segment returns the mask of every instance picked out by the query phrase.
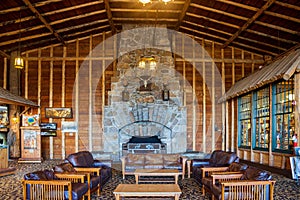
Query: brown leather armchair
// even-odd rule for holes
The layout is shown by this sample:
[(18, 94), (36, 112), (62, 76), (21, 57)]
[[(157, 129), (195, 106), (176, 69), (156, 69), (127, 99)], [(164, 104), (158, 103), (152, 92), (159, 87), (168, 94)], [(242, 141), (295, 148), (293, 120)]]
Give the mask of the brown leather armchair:
[(112, 167), (112, 161), (110, 160), (97, 160), (93, 158), (92, 154), (88, 151), (82, 151), (68, 155), (69, 156), (65, 160), (70, 163), (76, 170), (77, 171), (84, 171), (88, 169), (86, 168), (94, 168), (96, 173), (97, 172), (97, 168), (101, 168), (100, 173), (100, 188), (102, 191), (103, 186), (111, 179), (112, 175), (112, 170), (111, 165)]
[(84, 174), (67, 174), (60, 176), (56, 176), (52, 170), (44, 170), (42, 171), (37, 171), (25, 174), (24, 176), (24, 180), (22, 180), (23, 190), (23, 194), (24, 200), (46, 199), (53, 199), (57, 200), (68, 199), (76, 200), (83, 199), (85, 194), (88, 192), (88, 184), (84, 182), (85, 176)]
[(202, 177), (202, 172), (201, 168), (206, 167), (228, 167), (231, 163), (235, 162), (239, 162), (239, 157), (233, 152), (228, 152), (221, 150), (216, 150), (210, 155), (212, 156), (208, 159), (193, 159), (191, 163), (192, 167), (192, 171), (193, 177), (198, 183), (201, 183)]

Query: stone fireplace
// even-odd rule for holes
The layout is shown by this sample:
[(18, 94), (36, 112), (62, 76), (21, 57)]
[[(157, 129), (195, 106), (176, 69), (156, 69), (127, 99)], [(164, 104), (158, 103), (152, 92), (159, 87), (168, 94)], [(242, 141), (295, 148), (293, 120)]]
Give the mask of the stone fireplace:
[[(146, 137), (157, 136), (166, 145), (165, 153), (174, 153), (185, 152), (187, 147), (187, 134), (186, 136), (187, 123), (186, 108), (183, 102), (184, 97), (182, 86), (183, 82), (181, 77), (174, 68), (174, 62), (168, 29), (162, 26), (154, 27), (149, 26), (123, 25), (123, 31), (119, 40), (119, 57), (117, 67), (119, 74), (113, 83), (109, 95), (109, 103), (104, 109), (103, 128), (104, 126), (104, 152), (111, 152), (115, 155), (113, 160), (118, 160), (122, 154), (122, 144), (127, 143), (132, 136)], [(159, 62), (156, 70), (151, 72), (144, 69), (139, 69), (136, 65), (139, 58), (145, 54), (153, 56)], [(169, 98), (163, 99), (163, 91), (168, 92)]]

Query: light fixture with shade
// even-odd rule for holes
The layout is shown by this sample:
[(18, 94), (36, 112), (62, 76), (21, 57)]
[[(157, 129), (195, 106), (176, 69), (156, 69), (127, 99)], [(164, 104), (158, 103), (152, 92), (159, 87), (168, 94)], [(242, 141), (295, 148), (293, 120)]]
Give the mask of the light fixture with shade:
[(24, 67), (24, 60), (21, 56), (21, 43), (20, 45), (21, 37), (21, 13), (20, 11), (20, 16), (19, 29), (19, 33), (18, 48), (17, 54), (14, 61), (14, 67), (17, 69), (23, 69)]
[(138, 67), (143, 69), (148, 68), (151, 70), (156, 70), (157, 62), (154, 56), (141, 56), (141, 57), (138, 63)]
[[(145, 4), (150, 3), (152, 3), (152, 0), (139, 0), (145, 7)], [(172, 0), (159, 0), (165, 3), (166, 4), (171, 1), (174, 1)]]
[(138, 0), (144, 5), (151, 2), (151, 0)]

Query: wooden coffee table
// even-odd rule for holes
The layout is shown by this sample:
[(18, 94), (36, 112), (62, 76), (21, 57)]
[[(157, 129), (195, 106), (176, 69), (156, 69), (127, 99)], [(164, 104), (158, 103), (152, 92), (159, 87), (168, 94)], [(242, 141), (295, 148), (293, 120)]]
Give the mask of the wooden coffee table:
[(181, 173), (176, 169), (136, 169), (134, 173), (135, 177), (136, 183), (137, 184), (141, 182), (173, 182), (173, 180), (161, 180), (163, 179), (157, 180), (158, 179), (154, 180), (150, 179), (146, 180), (140, 180), (140, 178), (141, 176), (146, 177), (144, 176), (159, 177), (163, 177), (174, 176), (174, 183), (177, 184), (178, 184), (178, 178)]
[(120, 197), (174, 197), (175, 200), (179, 200), (179, 197), (182, 192), (178, 185), (179, 184), (138, 184), (140, 185), (132, 184), (119, 184), (113, 193), (114, 193), (116, 200), (120, 200)]

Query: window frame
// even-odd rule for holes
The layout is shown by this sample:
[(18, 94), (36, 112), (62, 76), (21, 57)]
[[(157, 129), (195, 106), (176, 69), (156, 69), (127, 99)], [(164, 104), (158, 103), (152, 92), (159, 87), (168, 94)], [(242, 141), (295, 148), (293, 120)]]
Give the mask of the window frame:
[[(248, 93), (238, 98), (238, 146), (239, 148), (250, 149), (252, 144), (252, 140), (251, 136), (253, 135), (252, 124), (252, 105), (253, 99), (252, 93)], [(243, 129), (242, 127), (243, 123), (240, 121), (246, 121), (249, 120), (248, 124), (250, 124), (250, 133), (248, 132), (248, 138), (247, 143), (249, 143), (249, 145), (243, 145), (245, 144), (241, 141), (244, 139), (242, 129)], [(242, 111), (242, 104), (250, 104), (248, 110), (244, 111)], [(244, 118), (242, 116), (242, 112), (250, 112), (250, 117)], [(244, 98), (249, 95), (249, 99), (250, 101), (246, 103), (242, 103), (242, 98)], [(249, 135), (249, 133), (250, 134), (250, 138)], [(248, 129), (249, 131), (249, 128)]]
[[(290, 122), (294, 116), (295, 107), (294, 102), (294, 96), (292, 100), (288, 99), (290, 94), (295, 95), (294, 80), (293, 76), (289, 80), (276, 82), (277, 83), (272, 84), (272, 100), (273, 98), (272, 105), (272, 151), (281, 153), (292, 154), (293, 150), (293, 148), (291, 145), (293, 131), (292, 133), (291, 128), (295, 129), (295, 125), (292, 127), (290, 123)], [(292, 89), (290, 89), (281, 91), (277, 93), (277, 88), (279, 84), (284, 82), (291, 82), (293, 83), (287, 85)], [(282, 100), (284, 105), (288, 104), (288, 109), (292, 109), (286, 112), (285, 106), (281, 107), (278, 109), (280, 103), (279, 103), (277, 99), (277, 95), (280, 95), (284, 97)], [(284, 142), (282, 138), (284, 137), (281, 137), (280, 139), (280, 135), (284, 135), (287, 134), (287, 144), (281, 144)], [(285, 119), (287, 119), (287, 133), (283, 133), (284, 127), (286, 126), (285, 123)], [(279, 119), (284, 120), (279, 124), (278, 124), (278, 116), (283, 116)], [(279, 135), (277, 129), (278, 131), (278, 125), (280, 126), (280, 132)], [(287, 146), (287, 149), (282, 148), (283, 145)], [(281, 108), (283, 112), (278, 112)], [(280, 145), (280, 148), (278, 148), (278, 145)], [(280, 141), (280, 143), (277, 142)]]

